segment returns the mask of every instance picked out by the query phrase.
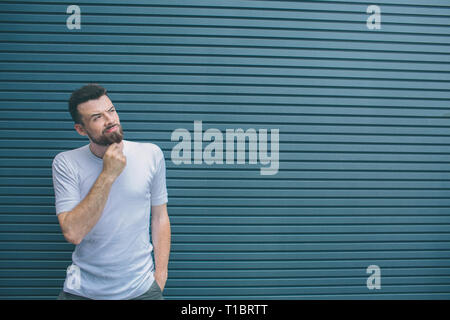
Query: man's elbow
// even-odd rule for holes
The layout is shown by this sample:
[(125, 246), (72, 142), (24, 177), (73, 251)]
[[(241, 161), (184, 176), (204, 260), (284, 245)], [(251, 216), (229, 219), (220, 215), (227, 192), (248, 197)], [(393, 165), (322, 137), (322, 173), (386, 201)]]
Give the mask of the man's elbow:
[(65, 212), (58, 215), (58, 217), (59, 223), (64, 237), (68, 242), (73, 244), (76, 245), (80, 244), (82, 240), (82, 237), (66, 224), (68, 224), (68, 222), (66, 219), (69, 212)]
[(81, 237), (67, 231), (65, 232), (63, 232), (64, 238), (70, 243), (77, 245), (81, 243), (82, 239)]

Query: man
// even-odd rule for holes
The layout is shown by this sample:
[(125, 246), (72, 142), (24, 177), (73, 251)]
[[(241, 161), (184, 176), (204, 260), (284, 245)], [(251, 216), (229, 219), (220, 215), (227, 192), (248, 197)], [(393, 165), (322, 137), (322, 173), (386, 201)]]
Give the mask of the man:
[[(58, 299), (163, 299), (162, 295), (168, 275), (168, 262), (170, 250), (170, 223), (167, 211), (167, 197), (164, 155), (159, 147), (151, 143), (140, 143), (123, 140), (123, 132), (117, 112), (105, 89), (97, 84), (89, 84), (73, 92), (69, 101), (69, 110), (75, 123), (75, 130), (80, 134), (89, 138), (90, 143), (80, 148), (59, 153), (55, 158), (52, 165), (56, 212), (61, 229), (66, 240), (76, 245), (72, 258), (72, 264), (68, 269), (63, 289)], [(152, 244), (150, 242), (150, 219), (151, 225)], [(154, 265), (151, 254), (152, 250), (154, 254)]]

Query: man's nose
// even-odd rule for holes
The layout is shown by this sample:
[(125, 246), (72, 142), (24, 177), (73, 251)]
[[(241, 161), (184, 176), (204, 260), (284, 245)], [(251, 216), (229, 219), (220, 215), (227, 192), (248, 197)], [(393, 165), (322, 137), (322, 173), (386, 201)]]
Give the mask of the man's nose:
[(115, 120), (113, 115), (108, 112), (105, 113), (106, 124), (109, 125), (115, 122), (113, 121)]

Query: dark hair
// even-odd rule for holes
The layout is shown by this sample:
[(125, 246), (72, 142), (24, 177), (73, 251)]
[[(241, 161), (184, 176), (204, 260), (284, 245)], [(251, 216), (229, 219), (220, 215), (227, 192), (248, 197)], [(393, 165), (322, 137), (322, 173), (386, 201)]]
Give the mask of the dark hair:
[(77, 108), (78, 105), (93, 99), (97, 99), (104, 95), (108, 95), (106, 89), (99, 85), (94, 83), (92, 83), (84, 86), (73, 92), (69, 100), (69, 111), (74, 122), (78, 124), (82, 124), (82, 120)]

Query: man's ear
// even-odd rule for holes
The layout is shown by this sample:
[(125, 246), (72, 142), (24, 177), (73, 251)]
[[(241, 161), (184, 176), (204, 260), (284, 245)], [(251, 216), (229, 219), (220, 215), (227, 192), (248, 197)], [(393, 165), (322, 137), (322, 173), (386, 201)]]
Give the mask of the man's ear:
[(76, 123), (74, 126), (75, 129), (78, 133), (79, 134), (83, 136), (86, 136), (87, 134), (84, 128), (81, 124)]

